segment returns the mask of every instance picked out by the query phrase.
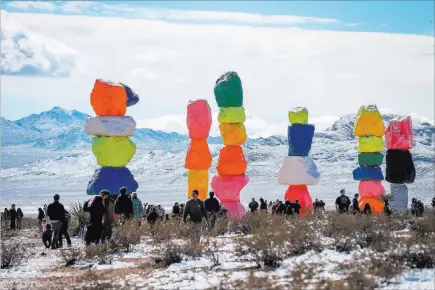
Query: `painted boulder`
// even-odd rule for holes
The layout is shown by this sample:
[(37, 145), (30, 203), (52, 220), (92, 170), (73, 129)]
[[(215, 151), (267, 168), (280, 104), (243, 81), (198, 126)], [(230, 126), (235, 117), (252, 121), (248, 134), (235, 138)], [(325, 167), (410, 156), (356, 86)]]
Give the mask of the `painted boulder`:
[(219, 108), (219, 110), (218, 119), (219, 123), (242, 123), (246, 121), (245, 111), (243, 107), (225, 107), (223, 108)]
[(217, 175), (212, 178), (211, 186), (217, 198), (222, 202), (240, 202), (240, 193), (243, 188), (247, 185), (249, 181), (248, 177), (244, 175), (232, 176), (223, 176)]
[(129, 163), (133, 157), (136, 151), (136, 145), (127, 137), (93, 137), (92, 142), (92, 151), (96, 158), (99, 165), (103, 167), (122, 167)]
[(384, 180), (384, 177), (382, 171), (380, 167), (357, 167), (353, 172), (353, 176), (354, 180), (358, 180), (362, 181), (367, 180), (374, 180), (372, 181), (380, 180)]
[(97, 79), (95, 82), (94, 87), (91, 93), (90, 100), (95, 113), (99, 116), (124, 116), (126, 112), (127, 102), (127, 97), (125, 89), (123, 85), (118, 83)]
[(306, 185), (290, 185), (286, 191), (284, 199), (289, 201), (294, 202), (297, 200), (301, 207), (301, 211), (300, 214), (304, 214), (309, 211), (313, 211), (313, 203), (307, 187)]
[(381, 166), (384, 158), (384, 154), (377, 152), (373, 152), (371, 153), (359, 153), (358, 156), (358, 162), (360, 166)]
[(128, 116), (118, 117), (119, 116), (97, 117), (99, 116), (86, 119), (85, 127), (85, 131), (89, 134), (95, 136), (133, 136), (136, 126), (136, 122), (132, 117)]
[(292, 108), (288, 113), (289, 120), (291, 123), (292, 124), (307, 124), (308, 122), (308, 110), (304, 107), (295, 107), (297, 108)]
[(385, 132), (385, 137), (386, 145), (387, 149), (411, 149), (413, 146), (414, 140), (413, 138), (412, 121), (410, 116), (408, 116), (397, 120), (393, 120), (389, 122), (388, 126)]
[(188, 148), (185, 161), (185, 168), (188, 169), (198, 170), (201, 169), (209, 169), (211, 165), (212, 161), (212, 157), (206, 139), (192, 139)]
[(87, 192), (88, 195), (99, 195), (100, 191), (104, 190), (108, 190), (111, 195), (118, 195), (121, 187), (126, 187), (128, 193), (136, 192), (138, 188), (138, 184), (131, 173), (128, 168), (124, 167), (103, 167), (96, 170), (92, 178), (88, 183)]
[(205, 169), (201, 170), (189, 170), (188, 173), (188, 191), (187, 193), (188, 199), (191, 199), (193, 190), (198, 190), (199, 194), (198, 198), (202, 200), (203, 200), (207, 199), (208, 195), (208, 190), (209, 174), (208, 169)]
[(227, 210), (227, 216), (229, 220), (234, 220), (245, 217), (246, 215), (246, 210), (242, 203), (238, 202), (222, 202), (221, 205), (222, 206)]
[(383, 150), (384, 148), (384, 141), (382, 137), (370, 136), (368, 137), (359, 137), (358, 146), (358, 152), (363, 153), (370, 153), (379, 152)]
[(137, 104), (139, 101), (139, 97), (130, 87), (126, 85), (121, 83), (124, 87), (126, 92), (127, 100), (127, 107), (133, 106)]
[(187, 120), (186, 120), (189, 133), (189, 137), (192, 139), (206, 139), (209, 135), (212, 123), (212, 119), (210, 106), (206, 100), (200, 99), (201, 100), (192, 101), (188, 103), (187, 110)]
[(368, 180), (364, 180), (366, 181), (360, 181), (358, 188), (358, 192), (361, 198), (362, 197), (372, 197), (377, 198), (383, 194), (385, 193), (385, 189), (382, 184), (382, 182), (378, 180), (376, 181)]
[(354, 134), (359, 137), (366, 136), (375, 136), (380, 137), (384, 136), (385, 127), (383, 123), (382, 117), (376, 106), (377, 105), (370, 105), (366, 106), (361, 106), (357, 114), (356, 119), (354, 126)]
[(216, 100), (218, 107), (243, 107), (243, 90), (241, 80), (236, 72), (231, 71), (224, 74), (216, 80), (216, 84), (214, 88), (214, 92)]
[(278, 173), (278, 180), (279, 184), (294, 185), (313, 185), (318, 183), (320, 179), (320, 175), (314, 162), (312, 158), (308, 156), (303, 157), (297, 156), (288, 156), (284, 158), (284, 162)]
[(302, 124), (294, 124), (288, 127), (288, 146), (289, 144), (288, 155), (291, 156), (308, 156), (310, 151), (315, 129), (314, 125)]
[(220, 132), (223, 140), (224, 145), (229, 146), (239, 146), (243, 145), (246, 141), (247, 140), (247, 136), (245, 127), (243, 123), (224, 123), (219, 125)]
[(401, 150), (391, 149), (387, 150), (386, 159), (386, 180), (391, 183), (413, 183), (415, 179), (416, 175), (416, 171), (414, 165), (411, 153), (407, 150)]
[(226, 146), (221, 148), (216, 168), (219, 175), (224, 176), (244, 175), (246, 171), (247, 165), (243, 151), (241, 146)]
[(408, 207), (408, 188), (406, 184), (397, 184), (391, 183), (390, 185), (391, 195), (392, 193), (392, 198), (390, 202), (390, 209), (394, 211), (403, 212), (407, 211)]
[(377, 198), (369, 197), (363, 197), (359, 199), (359, 207), (361, 211), (363, 211), (367, 203), (370, 206), (372, 213), (380, 213), (384, 212), (384, 204), (381, 199)]

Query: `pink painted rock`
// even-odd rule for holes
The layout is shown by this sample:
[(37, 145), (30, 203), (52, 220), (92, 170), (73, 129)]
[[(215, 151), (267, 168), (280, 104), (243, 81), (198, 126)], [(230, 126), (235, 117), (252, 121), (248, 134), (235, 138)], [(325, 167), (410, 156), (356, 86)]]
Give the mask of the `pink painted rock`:
[(385, 190), (380, 180), (376, 181), (372, 180), (374, 181), (360, 181), (358, 191), (361, 198), (366, 197), (371, 197), (376, 198), (385, 193)]
[(240, 202), (240, 193), (242, 189), (246, 186), (249, 181), (248, 177), (244, 175), (234, 176), (223, 176), (217, 175), (212, 178), (211, 186), (217, 198), (222, 202)]
[(187, 117), (186, 121), (189, 132), (189, 137), (192, 139), (205, 139), (209, 136), (210, 128), (211, 130), (212, 119), (210, 106), (209, 106), (207, 101), (203, 99), (200, 99), (195, 101), (190, 101), (187, 107)]
[(410, 116), (408, 116), (403, 118), (390, 121), (387, 128), (385, 132), (385, 136), (386, 144), (387, 149), (401, 149), (408, 150), (413, 147), (413, 141), (412, 121)]
[(239, 202), (222, 202), (221, 204), (226, 210), (227, 208), (227, 216), (230, 221), (245, 217), (246, 215), (246, 211), (244, 205)]

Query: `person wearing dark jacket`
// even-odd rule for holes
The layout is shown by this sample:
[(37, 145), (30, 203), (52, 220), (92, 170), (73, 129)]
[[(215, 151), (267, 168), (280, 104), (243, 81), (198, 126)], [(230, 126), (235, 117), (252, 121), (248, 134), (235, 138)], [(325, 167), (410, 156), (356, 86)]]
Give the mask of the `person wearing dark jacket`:
[(15, 230), (16, 228), (16, 224), (17, 212), (15, 208), (15, 204), (12, 204), (11, 209), (9, 211), (10, 227), (8, 228)]
[(370, 205), (367, 203), (366, 203), (363, 210), (363, 214), (367, 215), (371, 215), (372, 213)]
[(62, 223), (62, 226), (59, 237), (58, 247), (61, 248), (63, 247), (63, 236), (66, 239), (68, 247), (71, 247), (72, 243), (68, 232), (69, 222), (71, 216), (65, 209), (65, 218)]
[(154, 226), (156, 222), (159, 217), (158, 212), (157, 214), (157, 210), (154, 206), (151, 210), (151, 212), (147, 215), (147, 219), (148, 223), (152, 226)]
[(102, 190), (100, 193), (101, 196), (103, 201), (104, 210), (104, 214), (102, 223), (103, 227), (103, 231), (101, 241), (102, 243), (106, 241), (106, 239), (110, 239), (112, 235), (112, 230), (115, 223), (115, 203), (110, 197), (110, 193), (106, 190)]
[(260, 197), (260, 211), (264, 211), (267, 212), (267, 204), (262, 197), (261, 199)]
[(9, 212), (7, 208), (5, 208), (3, 213), (2, 214), (2, 220), (5, 226), (6, 227), (7, 227), (9, 218)]
[(23, 216), (24, 216), (22, 211), (21, 208), (18, 208), (17, 211), (17, 216), (16, 221), (17, 229), (21, 229), (21, 222), (23, 218)]
[(359, 194), (355, 194), (353, 199), (352, 202), (352, 213), (355, 214), (361, 213), (361, 211), (359, 207)]
[(47, 224), (46, 228), (42, 235), (42, 240), (46, 248), (49, 249), (52, 243), (52, 239), (53, 231), (50, 224)]
[(66, 217), (65, 214), (65, 210), (63, 205), (59, 202), (60, 197), (57, 193), (53, 198), (54, 198), (54, 202), (48, 205), (47, 210), (47, 215), (50, 219), (51, 226), (53, 230), (53, 238), (51, 246), (52, 249), (56, 249), (57, 245), (58, 245), (59, 235), (62, 227), (62, 223)]
[(43, 208), (38, 208), (38, 221), (40, 229), (42, 230), (42, 222), (44, 219), (45, 218), (45, 214), (43, 210), (41, 209)]
[(178, 202), (175, 202), (175, 203), (172, 210), (172, 216), (173, 218), (179, 216), (180, 214), (180, 208)]
[(279, 201), (279, 202), (278, 206), (276, 210), (276, 214), (282, 215), (285, 214), (286, 206), (282, 201)]
[(90, 221), (87, 227), (87, 230), (85, 238), (86, 245), (90, 245), (92, 243), (98, 244), (102, 236), (103, 228), (103, 224), (102, 224), (104, 213), (105, 215), (105, 209), (103, 203), (103, 198), (100, 196), (96, 196), (92, 199), (86, 201), (84, 205), (83, 210), (90, 213)]
[(197, 198), (199, 194), (198, 190), (193, 190), (192, 195), (192, 199), (186, 203), (183, 215), (183, 220), (186, 224), (187, 220), (187, 216), (189, 216), (189, 220), (190, 234), (191, 237), (194, 242), (200, 242), (200, 233), (202, 224), (202, 219), (205, 218), (208, 224), (208, 215), (203, 202)]
[(434, 207), (435, 209), (435, 196), (432, 200), (431, 204), (433, 209)]
[(133, 204), (131, 200), (126, 193), (127, 193), (127, 189), (123, 186), (120, 190), (120, 194), (117, 198), (115, 204), (115, 213), (119, 215), (124, 215), (126, 219), (128, 219), (132, 217), (133, 213)]
[(293, 209), (296, 216), (299, 216), (301, 207), (301, 205), (300, 205), (298, 200), (295, 200), (295, 203), (293, 203)]
[(418, 200), (416, 204), (416, 216), (418, 217), (422, 217), (424, 212), (424, 206), (422, 202), (420, 201), (422, 200)]
[(249, 204), (248, 207), (250, 208), (251, 212), (252, 213), (253, 213), (258, 210), (259, 206), (258, 202), (254, 199), (256, 198), (252, 198), (252, 200)]
[(286, 200), (285, 205), (285, 210), (284, 212), (286, 216), (293, 216), (294, 212), (293, 208), (293, 204), (290, 202), (292, 201)]
[(214, 197), (214, 192), (210, 192), (209, 194), (209, 198), (205, 200), (204, 205), (208, 213), (216, 213), (219, 211), (220, 207), (219, 201)]
[(343, 190), (340, 190), (340, 196), (338, 197), (337, 198), (335, 202), (336, 206), (336, 208), (340, 214), (347, 213), (349, 212), (349, 207), (351, 204), (351, 202), (348, 196), (345, 195), (345, 189), (341, 189)]

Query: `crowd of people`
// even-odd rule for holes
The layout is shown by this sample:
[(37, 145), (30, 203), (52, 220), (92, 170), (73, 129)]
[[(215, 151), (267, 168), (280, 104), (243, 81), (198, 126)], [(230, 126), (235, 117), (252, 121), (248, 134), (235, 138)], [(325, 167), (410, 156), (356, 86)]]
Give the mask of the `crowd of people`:
[[(110, 193), (104, 189), (99, 195), (92, 198), (84, 203), (83, 210), (89, 213), (89, 222), (86, 227), (86, 233), (84, 237), (86, 245), (97, 244), (111, 238), (114, 225), (117, 218), (123, 221), (128, 220), (136, 220), (139, 227), (144, 219), (153, 227), (159, 221), (166, 221), (172, 219), (178, 219), (188, 224), (189, 232), (193, 240), (199, 241), (204, 219), (208, 227), (214, 227), (217, 218), (226, 216), (226, 210), (214, 196), (213, 192), (209, 193), (209, 198), (204, 201), (198, 199), (198, 190), (193, 190), (192, 199), (188, 200), (186, 204), (177, 202), (173, 205), (171, 214), (167, 213), (161, 205), (143, 204), (135, 193), (128, 194), (126, 188), (122, 187), (117, 198), (111, 198)], [(55, 249), (63, 247), (63, 239), (65, 238), (69, 247), (71, 247), (71, 241), (68, 231), (68, 226), (71, 216), (60, 202), (60, 196), (56, 194), (52, 203), (38, 209), (38, 220), (42, 235), (43, 244), (48, 248)], [(298, 200), (292, 201), (282, 201), (277, 199), (274, 203), (260, 198), (258, 203), (253, 197), (248, 205), (250, 213), (264, 212), (276, 215), (299, 216), (302, 208)], [(336, 211), (341, 214), (371, 214), (371, 209), (368, 203), (361, 209), (359, 205), (359, 195), (355, 194), (352, 201), (346, 194), (343, 188), (335, 201)], [(15, 209), (14, 203), (9, 210), (5, 208), (2, 214), (2, 220), (7, 228), (8, 221), (10, 230), (21, 229), (21, 222), (24, 216), (20, 208)], [(424, 204), (413, 197), (411, 205), (411, 213), (417, 217), (422, 217), (424, 210)], [(325, 210), (325, 201), (316, 199), (313, 205), (314, 212), (321, 212)], [(392, 214), (387, 200), (383, 211), (387, 215)], [(435, 196), (430, 204), (435, 208)], [(49, 223), (46, 222), (49, 217)]]

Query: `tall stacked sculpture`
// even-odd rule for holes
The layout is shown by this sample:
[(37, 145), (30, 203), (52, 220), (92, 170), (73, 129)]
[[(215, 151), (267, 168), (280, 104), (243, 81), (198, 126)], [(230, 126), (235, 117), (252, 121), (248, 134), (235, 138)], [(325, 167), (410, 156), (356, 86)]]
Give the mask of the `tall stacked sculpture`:
[(244, 207), (240, 202), (240, 191), (249, 183), (249, 178), (245, 175), (247, 163), (241, 146), (246, 142), (247, 137), (244, 123), (246, 118), (243, 106), (243, 91), (241, 81), (236, 72), (227, 72), (218, 79), (214, 88), (214, 93), (219, 109), (218, 119), (220, 132), (223, 140), (224, 146), (220, 151), (217, 167), (218, 175), (213, 177), (211, 185), (216, 196), (227, 210), (227, 214), (229, 218), (236, 218), (245, 216), (246, 212)]
[(185, 168), (188, 169), (188, 198), (191, 199), (193, 190), (198, 190), (199, 194), (199, 199), (204, 200), (207, 198), (209, 176), (208, 172), (211, 165), (212, 159), (210, 151), (206, 140), (209, 135), (212, 123), (211, 110), (206, 100), (201, 99), (199, 100), (189, 102), (187, 109), (187, 116), (186, 120), (189, 133), (191, 140), (186, 156), (185, 163)]
[(301, 214), (305, 213), (313, 208), (312, 200), (308, 190), (307, 185), (314, 185), (318, 183), (320, 179), (320, 174), (317, 169), (317, 167), (312, 158), (308, 155), (310, 151), (315, 129), (314, 125), (308, 123), (308, 112), (306, 108), (302, 107), (297, 107), (289, 111), (289, 120), (291, 124), (288, 128), (288, 142), (289, 148), (287, 157), (285, 157), (284, 162), (278, 174), (278, 184), (289, 185), (284, 198), (293, 202), (297, 200), (301, 206)]
[(415, 179), (416, 173), (411, 154), (409, 150), (413, 148), (413, 140), (412, 121), (410, 116), (408, 116), (403, 118), (390, 121), (385, 132), (385, 137), (387, 150), (386, 157), (386, 179), (390, 184), (392, 199), (390, 205), (392, 210), (399, 211), (406, 211), (408, 203), (408, 189), (406, 183), (413, 183)]
[(353, 171), (353, 179), (360, 181), (358, 189), (360, 197), (359, 206), (362, 211), (367, 203), (370, 205), (372, 212), (381, 213), (384, 209), (384, 204), (379, 197), (386, 192), (382, 184), (384, 177), (380, 167), (382, 163), (384, 156), (381, 152), (384, 148), (384, 142), (383, 138), (385, 129), (381, 115), (375, 104), (367, 106), (361, 106), (357, 114), (354, 126), (354, 132), (355, 136), (359, 137), (358, 146), (358, 157), (359, 167)]
[(90, 102), (97, 116), (86, 119), (85, 131), (89, 134), (94, 136), (92, 140), (92, 151), (96, 158), (98, 164), (102, 167), (97, 169), (88, 184), (87, 191), (87, 195), (98, 195), (101, 190), (108, 190), (111, 195), (118, 195), (120, 187), (126, 187), (128, 192), (133, 192), (137, 190), (138, 184), (135, 180), (129, 169), (125, 167), (133, 157), (136, 151), (136, 145), (128, 138), (133, 135), (136, 127), (136, 122), (131, 116), (125, 116), (127, 106), (133, 106), (139, 101), (139, 97), (127, 85), (96, 79), (90, 98)]

